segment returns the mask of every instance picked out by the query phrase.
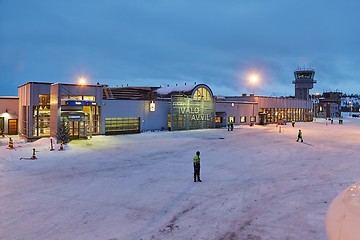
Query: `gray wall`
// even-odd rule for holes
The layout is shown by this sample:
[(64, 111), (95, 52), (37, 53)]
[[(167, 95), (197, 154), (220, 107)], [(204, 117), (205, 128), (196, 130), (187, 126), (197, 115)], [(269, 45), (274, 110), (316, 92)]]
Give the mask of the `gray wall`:
[(170, 102), (166, 101), (155, 101), (156, 107), (155, 112), (150, 112), (150, 100), (103, 100), (101, 108), (101, 133), (105, 135), (105, 118), (127, 118), (140, 117), (140, 131), (147, 131), (156, 130), (167, 129), (167, 116), (169, 112)]
[[(227, 124), (228, 118), (232, 116), (236, 118), (234, 124), (249, 124), (250, 122), (250, 115), (251, 117), (253, 112), (252, 111), (254, 106), (254, 111), (256, 118), (257, 123), (258, 121), (258, 115), (257, 117), (258, 109), (258, 104), (256, 103), (253, 104), (249, 102), (242, 102), (230, 101), (228, 102), (216, 102), (216, 111), (217, 113), (221, 112), (225, 112), (226, 114), (222, 117), (226, 117), (226, 118), (222, 120), (224, 121), (221, 125), (221, 126), (225, 126)], [(246, 116), (246, 122), (244, 123), (240, 123), (240, 116)], [(234, 104), (232, 107), (232, 103)]]

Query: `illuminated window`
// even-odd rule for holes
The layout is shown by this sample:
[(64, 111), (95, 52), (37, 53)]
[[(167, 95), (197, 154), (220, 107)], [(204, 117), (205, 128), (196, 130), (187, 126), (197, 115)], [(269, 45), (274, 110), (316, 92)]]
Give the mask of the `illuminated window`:
[(50, 95), (48, 94), (40, 94), (38, 97), (38, 105), (33, 107), (33, 130), (32, 132), (33, 136), (49, 136), (50, 134)]
[(222, 123), (223, 121), (223, 117), (216, 116), (215, 118), (215, 122), (218, 123)]
[(201, 88), (201, 87), (197, 89), (194, 94), (193, 97), (194, 100), (198, 100), (211, 101), (212, 99), (212, 97), (210, 93), (206, 88)]
[(228, 119), (230, 123), (235, 123), (235, 117), (231, 116), (228, 118)]
[(105, 118), (105, 134), (110, 134), (115, 133), (113, 134), (124, 133), (129, 133), (140, 132), (140, 118)]
[(240, 121), (241, 123), (245, 123), (246, 121), (246, 116), (240, 116)]

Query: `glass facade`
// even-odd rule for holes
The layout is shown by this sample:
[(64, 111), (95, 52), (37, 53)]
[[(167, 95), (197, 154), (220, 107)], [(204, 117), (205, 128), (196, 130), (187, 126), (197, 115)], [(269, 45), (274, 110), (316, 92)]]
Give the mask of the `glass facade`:
[[(83, 112), (90, 116), (91, 113), (92, 115), (92, 133), (100, 133), (100, 120), (99, 107), (97, 106), (83, 106)], [(89, 126), (90, 128), (90, 119), (88, 116), (87, 122), (88, 130), (87, 128), (88, 133), (90, 131)], [(91, 108), (93, 109), (90, 109)]]
[(70, 134), (73, 139), (80, 138), (84, 138), (89, 136), (93, 134), (100, 134), (100, 107), (95, 105), (85, 105), (85, 102), (80, 101), (91, 101), (96, 102), (96, 96), (78, 95), (62, 95), (63, 100), (67, 99), (72, 100), (79, 100), (82, 104), (78, 106), (62, 106), (62, 116), (67, 116), (66, 120), (69, 124)]
[(105, 134), (109, 135), (113, 134), (130, 133), (139, 133), (140, 131), (140, 118), (136, 117), (137, 118), (105, 118)]
[(266, 114), (266, 122), (269, 123), (276, 123), (284, 121), (288, 122), (293, 120), (298, 121), (311, 121), (311, 109), (293, 108), (261, 108), (259, 113), (263, 113)]
[(50, 95), (48, 94), (41, 94), (38, 96), (38, 100), (39, 104), (37, 106), (33, 106), (33, 124), (32, 135), (38, 137), (45, 136), (49, 136), (50, 134)]
[[(68, 123), (70, 131), (70, 134), (73, 139), (87, 137), (90, 131), (90, 126), (92, 126), (92, 132), (95, 134), (100, 133), (100, 121), (99, 106), (75, 106), (77, 107), (62, 106), (62, 117), (64, 117)], [(32, 136), (39, 137), (50, 136), (50, 94), (40, 94), (38, 97), (38, 105), (33, 106), (32, 110), (33, 114)], [(95, 96), (86, 96), (62, 95), (63, 99), (82, 100), (90, 100), (95, 102), (96, 100)], [(92, 125), (90, 123), (90, 114), (92, 114)], [(76, 117), (76, 115), (81, 115), (81, 117)]]
[(62, 99), (80, 100), (87, 100), (96, 101), (96, 97), (95, 96), (79, 95), (62, 95), (61, 98)]
[(185, 130), (196, 129), (215, 128), (215, 104), (212, 97), (210, 93), (207, 89), (203, 88), (198, 88), (195, 92), (193, 97), (189, 96), (179, 95), (171, 97), (171, 130)]
[(211, 93), (205, 88), (202, 87), (198, 88), (195, 92), (193, 96), (193, 100), (197, 100), (212, 101), (212, 97)]

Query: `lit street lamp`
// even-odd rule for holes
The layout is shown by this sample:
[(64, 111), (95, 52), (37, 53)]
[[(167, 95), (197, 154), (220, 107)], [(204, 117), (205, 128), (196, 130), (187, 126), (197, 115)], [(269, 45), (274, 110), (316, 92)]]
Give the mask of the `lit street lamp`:
[(253, 95), (255, 91), (255, 84), (256, 84), (258, 80), (258, 76), (255, 74), (251, 74), (249, 80), (250, 78), (250, 83), (251, 83), (253, 90), (252, 88), (253, 91)]
[(87, 80), (84, 76), (80, 76), (82, 77), (79, 77), (78, 81), (81, 86), (86, 84)]

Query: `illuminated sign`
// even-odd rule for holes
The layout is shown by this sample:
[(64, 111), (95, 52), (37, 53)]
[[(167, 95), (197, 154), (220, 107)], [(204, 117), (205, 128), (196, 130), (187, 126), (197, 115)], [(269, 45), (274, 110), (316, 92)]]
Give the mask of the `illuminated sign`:
[(171, 113), (171, 128), (174, 130), (205, 129), (203, 128), (215, 128), (215, 105), (213, 101), (195, 100), (189, 97), (183, 96), (172, 96)]
[(155, 111), (155, 102), (153, 101), (151, 101), (150, 106), (150, 111), (153, 112)]
[(78, 115), (71, 115), (66, 117), (68, 117), (68, 119), (79, 119), (82, 117)]
[(64, 105), (69, 106), (90, 106), (95, 105), (96, 107), (96, 102), (89, 100), (65, 100), (64, 103)]

